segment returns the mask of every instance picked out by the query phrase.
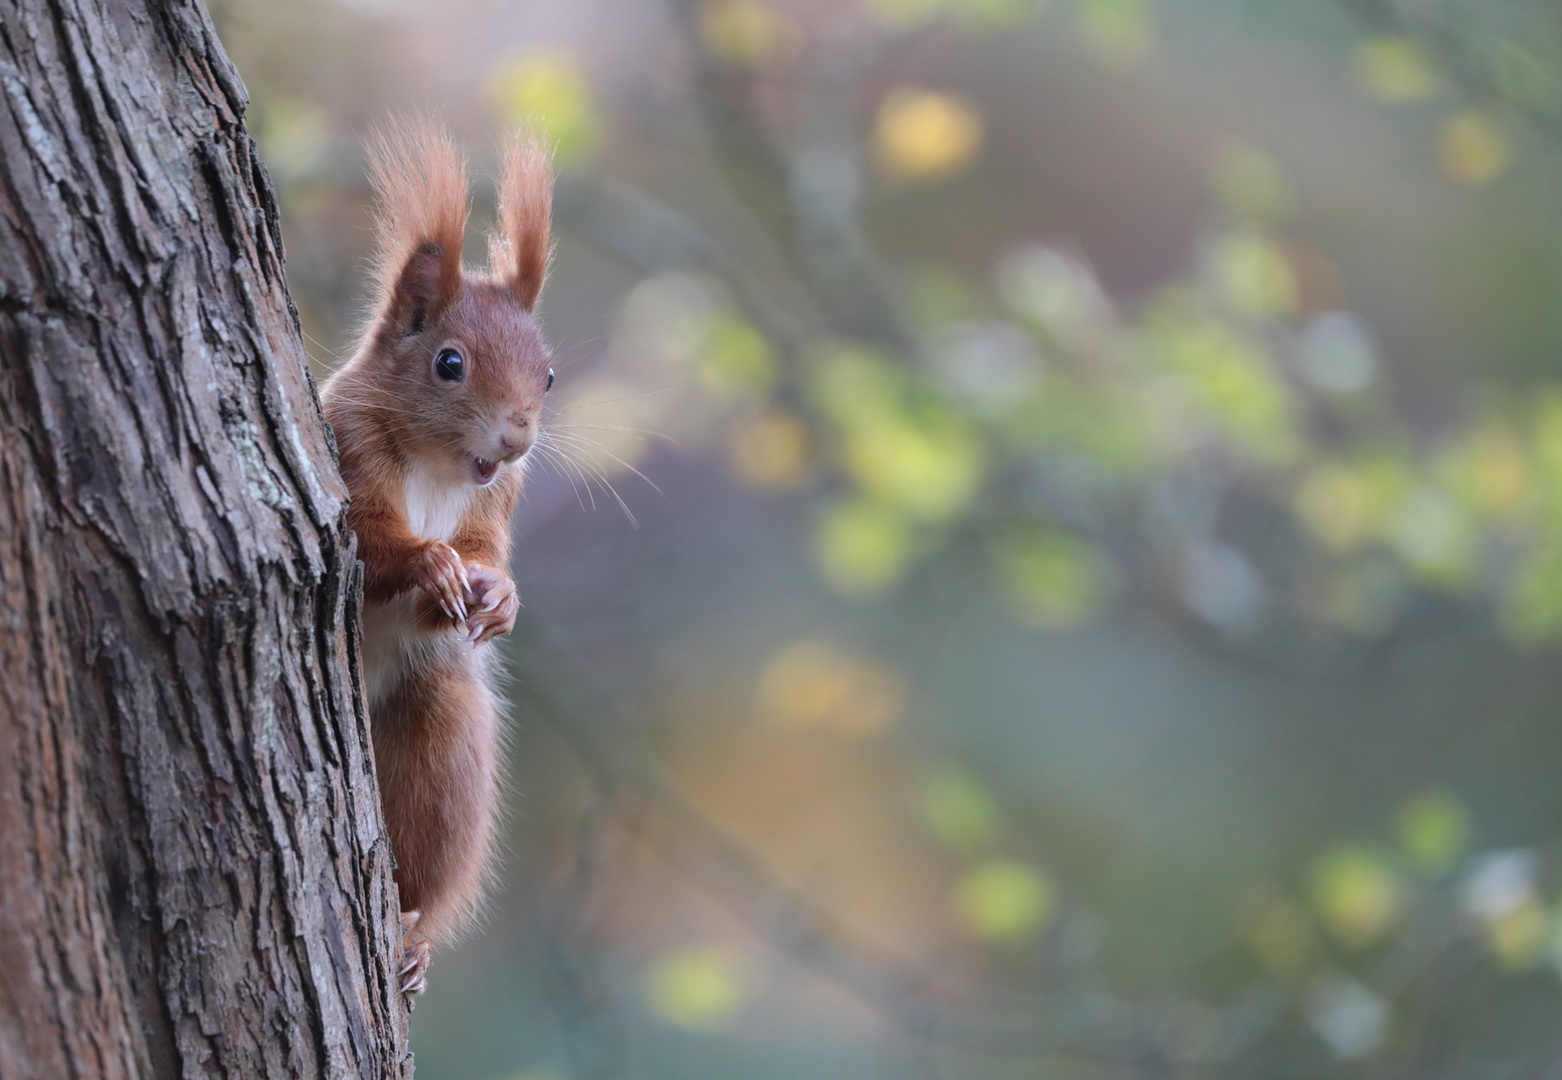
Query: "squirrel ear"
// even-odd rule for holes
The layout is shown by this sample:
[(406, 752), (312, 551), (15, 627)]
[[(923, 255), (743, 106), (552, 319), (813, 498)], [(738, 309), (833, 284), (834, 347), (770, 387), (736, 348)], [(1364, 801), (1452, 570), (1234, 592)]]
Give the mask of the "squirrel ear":
[(427, 117), (394, 117), (374, 134), (369, 144), (370, 176), (377, 198), (375, 221), (379, 244), (379, 278), (382, 314), (392, 320), (402, 336), (420, 332), (425, 324), (458, 297), (462, 288), (461, 248), (468, 212), (469, 193), (465, 162), (442, 126)]
[(549, 243), (553, 173), (548, 153), (538, 138), (531, 132), (520, 132), (506, 146), (499, 186), (500, 230), (489, 237), (489, 262), (491, 275), (512, 293), (527, 311), (533, 310), (545, 280), (550, 254)]
[(443, 284), (446, 259), (440, 244), (425, 242), (412, 252), (399, 275), (385, 312), (403, 338), (421, 333), (429, 320), (443, 310), (454, 297), (446, 294)]

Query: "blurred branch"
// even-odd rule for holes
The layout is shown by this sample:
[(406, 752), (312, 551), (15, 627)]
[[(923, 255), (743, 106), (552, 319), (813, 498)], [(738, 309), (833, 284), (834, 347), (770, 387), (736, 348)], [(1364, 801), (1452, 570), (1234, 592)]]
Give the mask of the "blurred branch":
[[(539, 623), (523, 618), (514, 631), (515, 705), (563, 739), (584, 767), (603, 802), (638, 822), (659, 817), (670, 828), (643, 827), (638, 832), (673, 862), (735, 902), (748, 921), (779, 950), (856, 994), (909, 1034), (926, 1042), (984, 1054), (1066, 1058), (1106, 1065), (1140, 1076), (1281, 1076), (1285, 1070), (1252, 1060), (1184, 1061), (1166, 1046), (1163, 1036), (1135, 1010), (1122, 1007), (1099, 993), (1042, 996), (982, 995), (965, 1007), (938, 1000), (938, 976), (909, 970), (855, 942), (805, 896), (775, 880), (746, 849), (688, 801), (632, 740), (606, 732), (626, 732), (630, 725), (613, 721), (613, 709), (596, 701), (589, 682), (551, 645)], [(572, 884), (587, 889), (592, 875), (577, 865)], [(582, 906), (579, 893), (562, 902), (572, 911)], [(1079, 1029), (1058, 1031), (1059, 1016)]]
[(806, 70), (794, 77), (793, 90), (799, 97), (800, 145), (787, 152), (768, 134), (752, 92), (753, 76), (718, 65), (701, 45), (699, 27), (700, 0), (670, 0), (695, 72), (694, 102), (731, 191), (759, 218), (778, 250), (783, 251), (839, 334), (863, 338), (907, 355), (916, 352), (915, 336), (898, 315), (888, 272), (863, 235), (859, 215), (861, 179), (859, 139), (849, 126), (851, 94), (868, 58), (853, 52), (849, 34), (818, 36), (831, 48), (808, 52), (799, 65)]
[[(1511, 84), (1506, 86), (1488, 50), (1484, 54), (1475, 29), (1459, 25), (1455, 19), (1433, 5), (1416, 5), (1415, 11), (1394, 0), (1339, 0), (1341, 6), (1372, 32), (1418, 38), (1441, 63), (1442, 72), (1459, 91), (1475, 103), (1489, 107), (1500, 103), (1551, 139), (1562, 138), (1562, 91), (1552, 64), (1550, 103), (1520, 97)], [(1510, 38), (1496, 38), (1503, 49), (1510, 50), (1513, 58), (1522, 57), (1532, 74), (1545, 66), (1530, 48)]]

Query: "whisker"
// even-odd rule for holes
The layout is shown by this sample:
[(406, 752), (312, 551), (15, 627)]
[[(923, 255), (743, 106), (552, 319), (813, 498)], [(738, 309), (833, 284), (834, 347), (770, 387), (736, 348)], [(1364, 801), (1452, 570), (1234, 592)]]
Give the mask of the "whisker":
[(634, 475), (639, 478), (659, 494), (664, 494), (657, 484), (636, 467), (615, 453), (604, 444), (599, 441), (585, 436), (566, 434), (555, 435), (560, 441), (566, 441), (573, 440), (576, 446), (584, 452), (586, 446), (593, 446)]

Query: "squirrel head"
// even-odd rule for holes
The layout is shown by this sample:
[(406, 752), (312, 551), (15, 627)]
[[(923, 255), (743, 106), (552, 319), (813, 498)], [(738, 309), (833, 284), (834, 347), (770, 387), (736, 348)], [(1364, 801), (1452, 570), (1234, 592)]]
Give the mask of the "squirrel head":
[(499, 186), (500, 222), (490, 239), (486, 272), (467, 272), (460, 259), (470, 200), (465, 162), (442, 127), (424, 118), (398, 119), (379, 131), (370, 144), (370, 173), (377, 197), (376, 228), (379, 244), (377, 305), (365, 339), (364, 357), (374, 374), (379, 410), (394, 421), (384, 431), (400, 452), (456, 482), (489, 485), (502, 468), (520, 460), (536, 441), (542, 398), (553, 382), (550, 354), (533, 315), (548, 267), (552, 170), (546, 153), (532, 135), (517, 135), (505, 151)]

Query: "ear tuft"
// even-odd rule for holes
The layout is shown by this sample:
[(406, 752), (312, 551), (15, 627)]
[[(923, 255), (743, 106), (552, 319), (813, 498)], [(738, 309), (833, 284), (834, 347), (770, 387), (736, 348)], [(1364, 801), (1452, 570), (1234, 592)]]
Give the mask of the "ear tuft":
[(504, 151), (502, 175), (499, 182), (500, 230), (489, 237), (489, 268), (494, 279), (512, 292), (527, 311), (533, 310), (544, 283), (550, 256), (549, 244), (553, 172), (549, 155), (541, 141), (529, 130), (514, 136)]
[(419, 326), (459, 296), (462, 286), (461, 249), (469, 208), (469, 192), (465, 160), (442, 125), (427, 116), (394, 116), (372, 134), (368, 145), (370, 178), (376, 194), (375, 225), (379, 250), (377, 272), (381, 314), (401, 322), (404, 335), (414, 322)]

